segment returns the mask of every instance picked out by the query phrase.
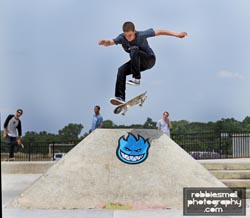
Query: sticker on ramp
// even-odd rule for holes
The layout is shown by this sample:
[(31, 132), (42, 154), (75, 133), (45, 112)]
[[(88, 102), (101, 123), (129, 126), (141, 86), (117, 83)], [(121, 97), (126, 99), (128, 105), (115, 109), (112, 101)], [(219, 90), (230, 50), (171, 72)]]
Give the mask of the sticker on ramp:
[(128, 135), (125, 139), (125, 136), (120, 137), (118, 141), (118, 146), (116, 152), (116, 154), (119, 160), (127, 164), (139, 164), (143, 162), (147, 159), (148, 155), (148, 151), (150, 146), (149, 140), (147, 139), (145, 139), (141, 136), (139, 134), (137, 139), (132, 133), (128, 133)]

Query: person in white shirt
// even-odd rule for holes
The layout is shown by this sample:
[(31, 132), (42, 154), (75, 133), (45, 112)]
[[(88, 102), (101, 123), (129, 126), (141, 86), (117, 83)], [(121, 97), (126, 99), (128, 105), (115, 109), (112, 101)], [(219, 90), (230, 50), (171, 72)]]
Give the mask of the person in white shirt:
[(3, 136), (6, 141), (6, 142), (8, 145), (10, 150), (9, 151), (9, 160), (14, 160), (14, 154), (15, 146), (18, 145), (22, 145), (21, 139), (22, 133), (22, 127), (20, 118), (22, 115), (23, 114), (23, 110), (22, 109), (18, 109), (15, 115), (12, 115), (12, 114), (7, 117), (4, 124), (4, 129)]
[(164, 112), (163, 115), (162, 119), (160, 119), (157, 123), (157, 127), (159, 131), (161, 131), (170, 137), (170, 129), (172, 129), (172, 124), (169, 118), (169, 114), (168, 112)]

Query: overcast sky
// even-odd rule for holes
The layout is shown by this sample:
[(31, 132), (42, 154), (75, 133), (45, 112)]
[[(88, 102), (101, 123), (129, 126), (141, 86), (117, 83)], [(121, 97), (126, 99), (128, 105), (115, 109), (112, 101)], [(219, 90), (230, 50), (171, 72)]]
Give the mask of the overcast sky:
[[(121, 1), (117, 0), (93, 1), (73, 0), (0, 0), (0, 107), (2, 126), (7, 115), (15, 112), (17, 108), (23, 108), (24, 112), (22, 119), (24, 132), (29, 131), (46, 131), (55, 133), (69, 123), (80, 123), (84, 125), (84, 132), (90, 130), (94, 105), (100, 105), (104, 120), (111, 119), (117, 124), (144, 123), (149, 116), (154, 120), (160, 119), (164, 110), (169, 111), (171, 120), (182, 120), (207, 122), (232, 117), (241, 120), (250, 115), (250, 63), (249, 59), (250, 47), (250, 0), (157, 0), (153, 1), (133, 0)], [(129, 111), (125, 117), (113, 114), (113, 107), (109, 102), (109, 98), (113, 97), (116, 77), (118, 67), (129, 60), (128, 54), (124, 52), (121, 46), (102, 47), (98, 45), (98, 39), (112, 39), (122, 32), (121, 27), (124, 21), (134, 21), (137, 30), (144, 30), (149, 28), (160, 29), (166, 29), (178, 32), (186, 31), (189, 37), (182, 39), (164, 36), (154, 37), (147, 40), (157, 56), (156, 67), (142, 73), (141, 87), (127, 87), (127, 99), (148, 90), (148, 98), (143, 108), (135, 107)]]

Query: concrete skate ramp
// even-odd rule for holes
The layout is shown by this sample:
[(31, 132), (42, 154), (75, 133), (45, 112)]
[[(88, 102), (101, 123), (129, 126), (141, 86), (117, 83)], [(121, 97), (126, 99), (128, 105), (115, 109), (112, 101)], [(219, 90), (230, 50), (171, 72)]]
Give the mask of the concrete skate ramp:
[[(48, 172), (39, 179), (23, 193), (12, 202), (10, 207), (50, 209), (97, 208), (102, 208), (109, 203), (114, 204), (125, 205), (132, 209), (153, 208), (181, 208), (183, 204), (183, 187), (226, 187), (202, 166), (167, 136), (156, 130), (122, 129), (97, 129), (82, 141), (61, 160), (49, 169)], [(136, 136), (140, 135), (145, 139), (149, 139), (150, 145), (147, 159), (143, 162), (139, 164), (127, 164), (119, 160), (116, 154), (119, 139), (123, 136), (127, 137), (129, 132)]]

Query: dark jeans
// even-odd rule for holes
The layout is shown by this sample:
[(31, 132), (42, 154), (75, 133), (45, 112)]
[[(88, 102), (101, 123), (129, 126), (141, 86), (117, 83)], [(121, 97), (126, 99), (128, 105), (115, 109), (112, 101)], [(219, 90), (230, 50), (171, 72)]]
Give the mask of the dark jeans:
[(9, 147), (9, 158), (14, 158), (15, 145), (16, 147), (17, 145), (17, 139), (18, 138), (14, 137), (7, 136), (6, 141), (6, 142)]
[(130, 61), (129, 61), (121, 66), (118, 70), (116, 83), (115, 90), (115, 96), (121, 98), (125, 101), (126, 80), (126, 76), (132, 74), (133, 78), (137, 79), (141, 79), (141, 72), (151, 68), (154, 66), (156, 60), (154, 55), (150, 55), (141, 50), (136, 46), (132, 46), (131, 48), (130, 57)]

